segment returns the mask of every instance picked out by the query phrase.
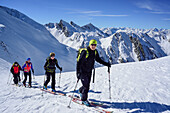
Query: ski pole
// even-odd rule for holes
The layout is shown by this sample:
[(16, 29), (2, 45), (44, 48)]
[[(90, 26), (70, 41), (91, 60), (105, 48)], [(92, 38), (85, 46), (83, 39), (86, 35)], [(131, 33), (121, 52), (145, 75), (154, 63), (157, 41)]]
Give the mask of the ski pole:
[[(44, 74), (44, 81), (43, 86), (44, 88), (45, 78), (46, 74), (45, 76)], [(43, 90), (42, 92), (42, 97), (43, 95)]]
[(70, 105), (74, 95), (74, 93), (76, 90), (77, 85), (79, 81), (79, 78), (76, 83), (74, 91), (72, 95), (69, 103), (68, 108), (71, 108)]
[(10, 75), (11, 73), (9, 71), (9, 76), (7, 82), (8, 85), (9, 83)]
[(23, 79), (24, 70), (22, 73), (22, 81)]
[(61, 74), (61, 70), (60, 72), (59, 79), (59, 83), (58, 87), (60, 88), (60, 84)]
[(14, 77), (11, 77), (11, 79), (9, 83), (10, 84), (11, 84), (12, 78)]
[(108, 67), (108, 71), (109, 79), (109, 97), (111, 100), (111, 90), (110, 77), (110, 67)]

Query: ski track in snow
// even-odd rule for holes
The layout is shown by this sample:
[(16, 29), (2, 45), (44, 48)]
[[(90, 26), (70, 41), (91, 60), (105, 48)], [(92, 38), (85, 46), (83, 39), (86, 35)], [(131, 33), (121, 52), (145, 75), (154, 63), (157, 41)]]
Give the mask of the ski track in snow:
[[(170, 112), (170, 71), (169, 67), (170, 57), (166, 57), (150, 61), (112, 65), (111, 72), (111, 92), (112, 100), (109, 99), (109, 85), (108, 78), (107, 67), (101, 67), (96, 69), (95, 84), (91, 83), (91, 87), (89, 93), (89, 100), (98, 102), (102, 102), (107, 105), (105, 109), (109, 111), (113, 111), (117, 113), (136, 112), (166, 112), (166, 113)], [(1, 59), (0, 60), (0, 75), (2, 79), (0, 79), (0, 85), (2, 86), (0, 90), (0, 112), (3, 113), (21, 113), (25, 112), (30, 113), (49, 113), (54, 112), (61, 113), (65, 112), (66, 113), (96, 113), (96, 111), (90, 108), (83, 106), (77, 104), (73, 102), (71, 104), (71, 109), (67, 108), (70, 98), (65, 96), (55, 95), (43, 92), (38, 88), (32, 89), (34, 88), (15, 87), (17, 86), (11, 85), (7, 85), (7, 81), (9, 76), (9, 71), (11, 64)], [(58, 88), (58, 79), (59, 73), (56, 73), (56, 89), (64, 92), (68, 94), (72, 94), (76, 83), (76, 79), (75, 72), (66, 72), (61, 74), (61, 80), (60, 84), (61, 88)], [(44, 75), (40, 76), (36, 76), (35, 81), (33, 78), (33, 86), (42, 87), (44, 79)], [(75, 94), (78, 94), (77, 91), (80, 86), (81, 88), (81, 84), (79, 81), (77, 89)], [(50, 88), (51, 83), (49, 83), (48, 86)], [(14, 82), (11, 80), (11, 84)]]

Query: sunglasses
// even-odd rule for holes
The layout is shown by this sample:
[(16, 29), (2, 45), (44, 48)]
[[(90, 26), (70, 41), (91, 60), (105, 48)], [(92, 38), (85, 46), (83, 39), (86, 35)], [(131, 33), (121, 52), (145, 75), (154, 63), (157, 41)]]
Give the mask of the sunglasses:
[(96, 46), (96, 44), (91, 44), (92, 46)]

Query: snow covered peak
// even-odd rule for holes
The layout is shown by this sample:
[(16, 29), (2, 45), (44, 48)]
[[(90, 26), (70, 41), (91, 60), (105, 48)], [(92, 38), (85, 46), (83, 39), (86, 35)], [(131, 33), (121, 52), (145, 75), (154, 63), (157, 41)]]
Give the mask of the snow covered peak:
[(55, 27), (54, 23), (49, 23), (44, 25), (46, 26), (44, 27), (53, 28)]
[(81, 27), (83, 28), (91, 31), (93, 31), (98, 28), (96, 27), (91, 23), (88, 24)]
[(36, 29), (43, 30), (45, 30), (44, 26), (43, 28), (42, 25), (36, 22), (24, 14), (14, 9), (12, 9), (2, 6), (0, 6), (0, 10), (3, 10), (4, 11), (11, 16), (16, 18), (30, 25)]
[(84, 32), (85, 30), (78, 25), (76, 24), (72, 21), (70, 23), (72, 26), (73, 27), (77, 30), (76, 31), (80, 32)]

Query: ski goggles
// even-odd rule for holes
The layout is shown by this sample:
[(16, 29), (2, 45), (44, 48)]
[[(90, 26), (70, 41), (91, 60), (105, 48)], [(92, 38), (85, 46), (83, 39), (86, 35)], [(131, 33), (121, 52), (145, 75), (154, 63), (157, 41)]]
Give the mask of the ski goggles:
[(90, 44), (93, 46), (97, 46), (97, 44)]

